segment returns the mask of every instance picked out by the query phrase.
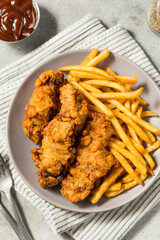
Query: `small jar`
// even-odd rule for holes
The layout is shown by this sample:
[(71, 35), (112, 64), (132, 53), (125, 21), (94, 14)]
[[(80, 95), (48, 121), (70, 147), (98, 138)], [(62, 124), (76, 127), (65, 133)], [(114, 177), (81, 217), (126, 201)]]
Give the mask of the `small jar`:
[(153, 0), (148, 10), (148, 14), (147, 19), (148, 17), (148, 23), (150, 27), (153, 32), (160, 36), (160, 0)]

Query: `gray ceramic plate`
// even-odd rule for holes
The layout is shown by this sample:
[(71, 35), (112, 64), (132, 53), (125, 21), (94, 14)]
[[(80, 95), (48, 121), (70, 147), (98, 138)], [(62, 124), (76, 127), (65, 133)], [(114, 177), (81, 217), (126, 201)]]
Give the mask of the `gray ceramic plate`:
[[(154, 171), (155, 176), (150, 177), (145, 181), (144, 185), (138, 186), (114, 198), (107, 199), (105, 196), (96, 204), (92, 205), (89, 200), (90, 196), (85, 200), (75, 204), (73, 204), (66, 200), (61, 194), (58, 187), (51, 189), (44, 189), (39, 186), (38, 181), (38, 177), (34, 174), (37, 170), (34, 165), (31, 159), (31, 150), (36, 147), (25, 135), (22, 128), (22, 123), (25, 106), (29, 100), (34, 89), (34, 85), (35, 81), (42, 72), (51, 69), (57, 70), (60, 67), (65, 65), (80, 64), (82, 60), (86, 57), (90, 50), (76, 50), (53, 57), (36, 68), (23, 82), (17, 92), (11, 105), (8, 118), (8, 142), (11, 158), (18, 172), (26, 184), (36, 193), (42, 198), (58, 207), (73, 211), (90, 213), (91, 212), (97, 212), (109, 210), (119, 207), (131, 201), (136, 198), (141, 194), (145, 192), (148, 187), (152, 185), (160, 171), (160, 163), (159, 159), (160, 153), (160, 149), (153, 154), (154, 159), (156, 162), (157, 166)], [(143, 86), (144, 90), (142, 96), (146, 101), (150, 102), (150, 106), (148, 108), (160, 115), (160, 92), (158, 88), (151, 78), (140, 68), (135, 64), (123, 57), (116, 54), (111, 53), (108, 59), (103, 61), (99, 66), (105, 69), (108, 65), (120, 75), (126, 75), (130, 76), (134, 75), (138, 75), (138, 82), (135, 86), (135, 88)], [(158, 127), (159, 125), (159, 118), (149, 118), (151, 123)]]

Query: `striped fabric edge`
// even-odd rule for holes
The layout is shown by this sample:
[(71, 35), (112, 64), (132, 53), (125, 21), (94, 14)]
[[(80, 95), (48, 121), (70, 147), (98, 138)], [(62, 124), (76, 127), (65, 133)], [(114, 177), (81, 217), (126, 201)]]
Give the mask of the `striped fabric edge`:
[[(60, 52), (68, 51), (75, 46), (77, 46), (88, 39), (93, 37), (103, 32), (106, 29), (94, 16), (90, 15), (80, 20), (56, 36), (31, 53), (22, 58), (16, 62), (0, 70), (1, 79), (3, 79), (3, 81), (6, 76), (11, 80), (6, 83), (5, 81), (0, 83), (0, 151), (2, 155), (7, 163), (13, 177), (15, 185), (15, 189), (20, 193), (30, 202), (40, 210), (51, 227), (54, 231), (59, 232), (64, 231), (69, 229), (80, 222), (83, 222), (91, 216), (90, 214), (83, 214), (79, 213), (73, 214), (72, 212), (58, 208), (49, 203), (42, 199), (31, 190), (23, 181), (18, 174), (13, 165), (10, 161), (8, 157), (8, 152), (6, 134), (6, 122), (8, 109), (12, 99), (16, 91), (20, 84), (23, 80), (26, 74), (27, 74), (36, 66), (35, 61), (31, 64), (29, 63), (37, 56), (39, 63), (47, 59), (51, 55), (56, 54)], [(59, 38), (62, 42), (63, 39), (63, 45), (60, 44), (58, 48), (57, 46)], [(63, 38), (65, 35), (65, 39), (70, 39), (65, 42)], [(59, 223), (57, 225), (56, 219)], [(43, 58), (40, 58), (42, 54)], [(71, 35), (73, 36), (71, 40)], [(19, 72), (20, 67), (21, 71)]]
[[(160, 199), (159, 195), (160, 189), (160, 176), (157, 180), (143, 196), (134, 201), (129, 204), (130, 214), (128, 216), (128, 205), (115, 210), (110, 211), (106, 213), (101, 214), (97, 214), (94, 219), (92, 219), (69, 231), (68, 233), (76, 239), (80, 240), (81, 239), (101, 239), (114, 240), (121, 239), (137, 222), (139, 220), (158, 203)], [(108, 47), (110, 51), (115, 52), (128, 58), (146, 71), (152, 78), (156, 82), (159, 87), (160, 83), (160, 76), (159, 74), (141, 48), (138, 44), (123, 27), (122, 25), (117, 25), (114, 30), (113, 28), (105, 31), (96, 38), (81, 45), (80, 48), (96, 47), (101, 49)], [(150, 204), (143, 204), (143, 200), (146, 195), (149, 197), (144, 199)], [(125, 219), (127, 221), (124, 223)], [(112, 223), (112, 228), (110, 227)], [(142, 203), (138, 205), (138, 203)], [(126, 217), (130, 216), (130, 218)]]

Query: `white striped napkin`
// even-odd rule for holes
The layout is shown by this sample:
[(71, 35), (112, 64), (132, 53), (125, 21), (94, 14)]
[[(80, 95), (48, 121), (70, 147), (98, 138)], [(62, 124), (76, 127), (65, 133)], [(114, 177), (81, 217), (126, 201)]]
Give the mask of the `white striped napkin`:
[(71, 26), (44, 44), (36, 50), (30, 53), (13, 64), (0, 70), (0, 151), (8, 163), (14, 179), (16, 190), (19, 192), (42, 212), (53, 230), (59, 233), (67, 231), (70, 235), (76, 239), (91, 239), (101, 239), (114, 240), (121, 239), (145, 213), (149, 211), (160, 199), (160, 176), (148, 191), (144, 195), (124, 206), (114, 210), (96, 214), (82, 214), (60, 209), (50, 204), (39, 197), (26, 186), (19, 176), (8, 158), (8, 153), (6, 141), (6, 121), (8, 109), (12, 98), (19, 85), (32, 69), (52, 55), (73, 49), (88, 48), (95, 47), (101, 49), (107, 47), (112, 51), (123, 55), (133, 61), (147, 72), (160, 87), (160, 76), (140, 47), (136, 42), (122, 26), (118, 25), (108, 30), (93, 16), (89, 15)]

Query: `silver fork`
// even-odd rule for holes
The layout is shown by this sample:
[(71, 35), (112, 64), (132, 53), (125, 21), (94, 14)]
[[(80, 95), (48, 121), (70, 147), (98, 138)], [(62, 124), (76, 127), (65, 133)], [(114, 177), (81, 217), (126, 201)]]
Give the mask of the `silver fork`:
[(0, 153), (0, 191), (1, 191), (5, 193), (7, 197), (9, 202), (10, 202), (12, 208), (15, 216), (15, 219), (17, 223), (19, 239), (22, 240), (33, 240), (33, 239), (28, 231), (25, 226), (23, 221), (22, 220), (16, 201), (15, 202), (11, 192), (13, 184), (13, 181), (10, 173), (7, 166), (6, 165)]

